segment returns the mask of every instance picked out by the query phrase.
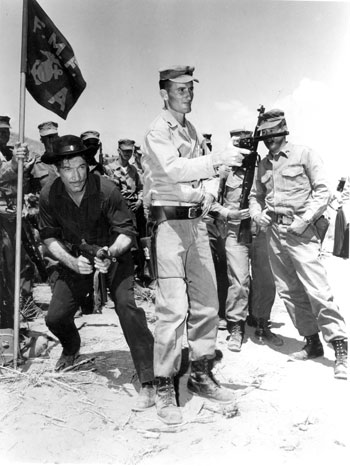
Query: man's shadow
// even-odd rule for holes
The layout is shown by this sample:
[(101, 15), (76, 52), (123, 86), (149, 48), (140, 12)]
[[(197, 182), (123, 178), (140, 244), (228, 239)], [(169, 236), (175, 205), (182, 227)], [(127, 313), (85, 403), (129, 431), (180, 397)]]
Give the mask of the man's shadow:
[[(110, 351), (105, 351), (85, 353), (81, 353), (76, 362), (78, 364), (86, 359), (87, 363), (77, 367), (76, 371), (82, 370), (93, 369), (94, 373), (99, 375), (107, 379), (107, 384), (108, 388), (120, 388), (127, 384), (132, 383), (136, 389), (139, 385), (138, 379), (130, 353), (128, 351), (118, 350), (114, 350)], [(76, 370), (72, 370), (71, 373), (75, 371)]]

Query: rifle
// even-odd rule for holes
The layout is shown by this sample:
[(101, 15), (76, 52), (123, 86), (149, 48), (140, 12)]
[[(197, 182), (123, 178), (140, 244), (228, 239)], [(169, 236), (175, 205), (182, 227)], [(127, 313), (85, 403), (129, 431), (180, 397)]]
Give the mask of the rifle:
[(99, 148), (99, 152), (98, 161), (102, 166), (103, 164), (103, 157), (102, 142), (100, 142)]
[[(249, 208), (249, 199), (248, 199), (254, 179), (255, 169), (259, 157), (257, 151), (259, 141), (258, 138), (259, 127), (261, 123), (265, 109), (262, 105), (256, 110), (259, 112), (257, 124), (252, 137), (240, 138), (235, 144), (239, 147), (248, 149), (252, 152), (243, 159), (242, 167), (245, 168), (245, 172), (243, 181), (239, 207), (240, 210)], [(252, 239), (251, 230), (251, 218), (241, 220), (238, 236), (238, 242), (250, 243)]]
[[(79, 251), (81, 255), (85, 257), (89, 260), (92, 265), (94, 264), (94, 258), (96, 257), (102, 260), (108, 259), (112, 261), (112, 262), (116, 262), (118, 260), (114, 257), (112, 257), (107, 247), (103, 247), (93, 244), (88, 244), (83, 238), (79, 247)], [(98, 274), (99, 287), (101, 292), (101, 298), (103, 303), (106, 303), (108, 299), (107, 294), (106, 278), (105, 275), (96, 271)]]
[[(259, 156), (257, 152), (259, 142), (275, 137), (280, 137), (288, 135), (288, 131), (282, 131), (265, 135), (258, 135), (260, 127), (265, 110), (265, 109), (262, 105), (256, 110), (259, 112), (257, 124), (252, 137), (251, 136), (239, 138), (237, 142), (238, 147), (249, 149), (252, 152), (244, 158), (242, 165), (245, 171), (240, 199), (240, 203), (239, 210), (249, 208), (249, 196), (254, 179), (255, 169), (259, 160)], [(239, 227), (238, 240), (241, 243), (250, 243), (252, 238), (251, 231), (251, 219), (247, 218), (242, 220)]]

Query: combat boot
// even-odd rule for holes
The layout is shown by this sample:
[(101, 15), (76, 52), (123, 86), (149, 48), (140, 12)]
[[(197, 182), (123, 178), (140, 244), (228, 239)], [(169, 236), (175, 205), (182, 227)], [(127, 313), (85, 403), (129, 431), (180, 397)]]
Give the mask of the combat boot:
[(347, 361), (348, 345), (347, 340), (341, 339), (335, 339), (331, 341), (331, 343), (335, 352), (335, 358), (336, 356), (334, 371), (334, 377), (338, 379), (347, 379)]
[(212, 369), (214, 360), (209, 360), (206, 358), (196, 361), (191, 362), (191, 372), (188, 381), (187, 387), (190, 392), (208, 399), (215, 402), (224, 403), (231, 403), (235, 402), (235, 397), (234, 392), (221, 386), (212, 373)]
[(322, 344), (319, 338), (318, 333), (305, 337), (306, 343), (304, 347), (300, 351), (290, 354), (290, 358), (297, 360), (304, 360), (317, 358), (323, 356), (324, 352)]
[(173, 379), (169, 377), (156, 377), (156, 393), (155, 402), (156, 406), (157, 414), (164, 423), (169, 424), (178, 424), (182, 423), (182, 414), (180, 408), (177, 406)]
[(257, 326), (255, 333), (255, 335), (260, 343), (264, 343), (264, 341), (265, 341), (275, 346), (282, 346), (284, 343), (283, 339), (277, 335), (273, 333), (270, 329), (270, 325), (271, 325), (269, 321), (265, 319), (258, 319)]
[(243, 321), (239, 321), (237, 322), (229, 322), (228, 329), (228, 330), (230, 334), (227, 338), (227, 346), (230, 351), (239, 352), (241, 351), (241, 348), (244, 336), (244, 328), (245, 322)]
[(135, 406), (131, 409), (134, 411), (139, 411), (137, 412), (143, 411), (150, 407), (154, 406), (155, 402), (155, 395), (156, 391), (152, 380), (141, 384), (141, 388), (136, 401)]

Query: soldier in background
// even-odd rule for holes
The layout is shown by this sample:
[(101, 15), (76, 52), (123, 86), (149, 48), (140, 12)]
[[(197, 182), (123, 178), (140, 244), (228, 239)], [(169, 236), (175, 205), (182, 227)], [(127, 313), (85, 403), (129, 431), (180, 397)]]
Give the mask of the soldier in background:
[[(220, 221), (210, 213), (204, 218), (207, 228), (209, 238), (209, 242), (214, 265), (217, 284), (217, 288), (219, 307), (218, 313), (219, 317), (218, 330), (227, 330), (227, 325), (225, 311), (228, 287), (227, 262), (225, 247), (225, 241)], [(202, 152), (203, 155), (209, 154), (212, 150), (211, 133), (203, 133)], [(221, 180), (221, 167), (219, 170)]]
[[(271, 310), (275, 297), (275, 286), (269, 264), (265, 234), (253, 224), (253, 238), (251, 243), (241, 243), (238, 239), (241, 220), (251, 217), (248, 209), (240, 209), (240, 200), (245, 172), (244, 166), (227, 171), (225, 179), (221, 178), (224, 182), (220, 184), (222, 206), (219, 202), (213, 205), (212, 214), (224, 224), (225, 238), (225, 248), (227, 261), (228, 279), (229, 284), (225, 309), (228, 333), (228, 349), (235, 352), (241, 351), (250, 304), (253, 314), (257, 321), (257, 327), (256, 335), (276, 346), (283, 346), (283, 339), (271, 332), (269, 322)], [(240, 129), (230, 131), (231, 138), (250, 137), (253, 133)]]
[(111, 170), (103, 163), (103, 152), (102, 143), (100, 139), (100, 133), (94, 130), (90, 130), (82, 133), (80, 137), (85, 146), (90, 149), (90, 153), (87, 160), (89, 165), (90, 173), (97, 173), (103, 175), (111, 176), (112, 174)]
[[(7, 116), (0, 116), (0, 194), (0, 284), (1, 297), (0, 305), (1, 311), (1, 320), (0, 324), (2, 328), (13, 328), (13, 315), (14, 299), (15, 277), (15, 263), (16, 219), (17, 185), (18, 171), (17, 155), (23, 155), (24, 159), (23, 182), (23, 187), (24, 193), (28, 190), (29, 184), (30, 172), (33, 166), (34, 158), (29, 158), (27, 146), (24, 144), (15, 148), (6, 145), (10, 136), (10, 118)], [(35, 305), (32, 292), (34, 272), (35, 272), (34, 266), (25, 253), (23, 245), (21, 251), (21, 296), (20, 309), (22, 313), (24, 309), (30, 309), (36, 314), (40, 309)]]
[[(35, 154), (35, 162), (31, 174), (34, 182), (31, 187), (31, 192), (36, 193), (40, 193), (41, 189), (50, 178), (56, 177), (56, 174), (52, 167), (45, 163), (41, 161), (41, 156), (44, 154)], [(53, 144), (57, 140), (58, 136), (58, 124), (52, 121), (48, 121), (40, 124), (38, 126), (39, 133), (41, 142), (44, 146), (44, 153), (48, 153), (52, 152)]]
[(146, 220), (143, 208), (143, 185), (140, 176), (136, 167), (129, 162), (134, 153), (134, 149), (135, 141), (130, 139), (120, 139), (118, 142), (118, 159), (108, 165), (112, 173), (112, 179), (118, 186), (122, 195), (126, 201), (129, 208), (133, 214), (136, 228), (138, 233), (137, 242), (134, 246), (134, 257), (136, 268), (136, 275), (142, 282), (144, 272), (145, 260), (142, 248), (140, 244), (140, 238), (146, 236)]
[(6, 116), (0, 116), (0, 162), (12, 160), (13, 150), (13, 146), (9, 146), (8, 144), (10, 137), (10, 117)]
[(56, 268), (58, 263), (49, 253), (39, 238), (38, 227), (39, 197), (42, 187), (48, 182), (56, 178), (56, 173), (52, 166), (42, 162), (41, 158), (44, 154), (51, 153), (53, 149), (53, 145), (59, 136), (58, 133), (58, 124), (53, 121), (47, 121), (39, 124), (38, 126), (40, 141), (44, 147), (44, 151), (40, 153), (35, 152), (31, 154), (34, 159), (34, 163), (31, 172), (29, 194), (25, 195), (25, 217), (28, 221), (28, 227), (31, 227), (32, 233), (27, 229), (27, 233), (31, 235), (36, 242), (38, 247), (42, 252), (43, 260), (47, 275), (48, 282), (52, 288), (57, 276), (57, 272)]

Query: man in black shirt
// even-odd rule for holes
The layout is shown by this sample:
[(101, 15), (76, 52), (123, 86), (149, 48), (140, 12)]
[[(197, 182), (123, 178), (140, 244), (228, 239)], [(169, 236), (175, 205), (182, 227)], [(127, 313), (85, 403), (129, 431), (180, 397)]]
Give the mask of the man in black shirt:
[[(46, 323), (51, 332), (59, 339), (63, 347), (63, 352), (56, 365), (57, 371), (73, 365), (80, 348), (80, 336), (74, 322), (74, 316), (80, 304), (92, 290), (94, 270), (106, 275), (111, 297), (112, 297), (142, 387), (136, 408), (143, 409), (154, 404), (153, 373), (153, 337), (148, 328), (144, 312), (135, 303), (133, 288), (133, 265), (130, 249), (133, 239), (136, 233), (130, 213), (119, 190), (113, 182), (101, 176), (90, 173), (87, 161), (89, 150), (77, 136), (67, 135), (59, 138), (56, 142), (52, 153), (45, 154), (42, 158), (43, 162), (55, 165), (59, 176), (43, 187), (40, 197), (40, 235), (50, 252), (59, 262), (59, 277), (56, 281), (46, 319)], [(102, 259), (95, 257), (93, 263), (83, 255), (81, 247), (84, 242), (105, 249), (107, 258)]]

